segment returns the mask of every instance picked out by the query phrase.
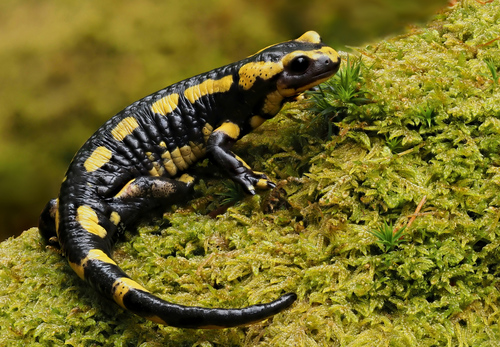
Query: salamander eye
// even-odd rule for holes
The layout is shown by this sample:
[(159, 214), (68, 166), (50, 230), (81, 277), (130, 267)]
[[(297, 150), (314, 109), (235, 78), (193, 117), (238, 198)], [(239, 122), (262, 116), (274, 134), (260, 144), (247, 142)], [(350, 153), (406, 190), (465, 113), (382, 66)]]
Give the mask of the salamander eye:
[(308, 57), (304, 56), (299, 56), (295, 58), (290, 62), (290, 70), (295, 73), (302, 73), (306, 71), (310, 64), (310, 61)]

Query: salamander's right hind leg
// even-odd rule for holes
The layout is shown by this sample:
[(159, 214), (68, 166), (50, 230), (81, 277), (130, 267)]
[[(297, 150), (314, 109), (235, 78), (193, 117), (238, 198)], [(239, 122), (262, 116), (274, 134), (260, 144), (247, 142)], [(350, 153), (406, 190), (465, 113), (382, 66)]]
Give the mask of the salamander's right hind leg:
[(153, 209), (186, 200), (192, 190), (194, 183), (194, 177), (184, 174), (179, 179), (175, 179), (159, 176), (142, 176), (129, 181), (109, 202), (111, 207), (120, 217), (120, 222), (126, 224), (135, 220), (139, 214), (149, 211)]

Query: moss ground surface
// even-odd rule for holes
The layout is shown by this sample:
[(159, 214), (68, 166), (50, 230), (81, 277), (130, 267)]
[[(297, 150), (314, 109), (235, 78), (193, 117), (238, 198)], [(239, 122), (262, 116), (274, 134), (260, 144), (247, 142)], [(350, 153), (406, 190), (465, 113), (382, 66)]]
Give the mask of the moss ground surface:
[[(45, 249), (35, 227), (0, 244), (0, 345), (12, 346), (322, 346), (496, 346), (500, 340), (499, 314), (500, 310), (500, 79), (500, 1), (464, 1), (437, 17), (427, 27), (356, 50), (363, 62), (361, 87), (374, 102), (356, 107), (325, 93), (325, 101), (342, 111), (338, 118), (319, 117), (309, 111), (305, 103), (288, 106), (283, 114), (240, 142), (235, 150), (257, 170), (271, 174), (279, 188), (253, 197), (245, 197), (229, 208), (217, 209), (229, 194), (239, 196), (232, 186), (205, 174), (203, 164), (197, 169), (201, 178), (194, 199), (186, 206), (167, 212), (164, 220), (141, 227), (137, 233), (128, 232), (115, 249), (114, 259), (132, 276), (157, 295), (176, 303), (214, 307), (238, 307), (269, 301), (288, 291), (297, 292), (298, 301), (288, 310), (267, 321), (247, 327), (210, 331), (186, 330), (156, 325), (128, 313), (100, 297), (83, 283), (56, 252)], [(424, 196), (426, 201), (397, 247), (387, 253), (371, 233), (386, 222), (399, 226), (406, 225)]]

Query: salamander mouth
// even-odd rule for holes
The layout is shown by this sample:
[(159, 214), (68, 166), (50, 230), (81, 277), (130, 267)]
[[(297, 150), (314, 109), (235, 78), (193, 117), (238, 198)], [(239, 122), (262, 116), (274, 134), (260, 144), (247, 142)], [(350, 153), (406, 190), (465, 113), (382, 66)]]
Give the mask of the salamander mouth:
[(295, 85), (290, 85), (284, 88), (278, 88), (278, 92), (285, 98), (292, 97), (312, 88), (326, 81), (334, 75), (339, 70), (341, 61), (339, 57), (335, 62), (329, 60), (317, 74), (309, 76), (309, 83), (305, 84), (300, 84), (298, 80)]
[(316, 81), (324, 79), (327, 79), (331, 77), (337, 73), (340, 67), (341, 63), (341, 59), (339, 57), (335, 62), (331, 61), (331, 63), (332, 64), (328, 63), (327, 64), (332, 67), (318, 74), (314, 77)]

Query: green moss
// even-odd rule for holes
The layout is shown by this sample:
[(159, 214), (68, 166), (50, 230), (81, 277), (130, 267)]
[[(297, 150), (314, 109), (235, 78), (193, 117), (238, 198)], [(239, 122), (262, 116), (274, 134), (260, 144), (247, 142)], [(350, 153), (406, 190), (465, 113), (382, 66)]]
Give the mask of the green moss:
[[(341, 117), (334, 120), (338, 135), (330, 136), (326, 117), (319, 121), (305, 103), (289, 106), (275, 119), (239, 143), (236, 151), (257, 169), (270, 174), (278, 184), (277, 190), (246, 198), (226, 210), (213, 212), (224, 198), (220, 193), (224, 188), (222, 182), (206, 179), (197, 186), (197, 196), (185, 209), (166, 213), (170, 228), (157, 223), (139, 229), (138, 235), (129, 234), (116, 246), (115, 259), (132, 276), (157, 295), (177, 303), (213, 307), (237, 307), (269, 301), (290, 290), (300, 297), (295, 305), (272, 319), (249, 327), (212, 331), (192, 331), (159, 326), (134, 316), (103, 299), (77, 278), (59, 254), (43, 248), (36, 229), (30, 229), (18, 238), (5, 241), (0, 245), (0, 345), (145, 346), (203, 346), (260, 345), (264, 346), (363, 345), (417, 346), (454, 345), (488, 346), (500, 340), (498, 317), (500, 298), (500, 225), (500, 88), (491, 69), (500, 65), (500, 5), (497, 1), (484, 5), (470, 0), (439, 16), (426, 28), (358, 50), (363, 62), (361, 87), (374, 102), (362, 105), (343, 103)], [(428, 200), (398, 245), (384, 254), (371, 232), (385, 221), (404, 226), (424, 196)], [(390, 139), (400, 139), (397, 151), (390, 147)]]

